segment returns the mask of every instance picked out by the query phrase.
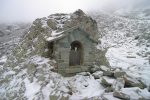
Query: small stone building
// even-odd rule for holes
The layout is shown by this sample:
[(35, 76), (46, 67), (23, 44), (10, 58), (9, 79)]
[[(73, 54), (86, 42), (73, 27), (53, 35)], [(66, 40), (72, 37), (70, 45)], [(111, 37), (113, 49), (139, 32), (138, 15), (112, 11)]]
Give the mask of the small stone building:
[(49, 50), (49, 53), (50, 57), (54, 58), (57, 62), (57, 68), (56, 68), (59, 73), (64, 74), (72, 74), (83, 71), (88, 71), (88, 67), (92, 65), (93, 65), (93, 63), (96, 59), (95, 55), (96, 56), (97, 54), (95, 53), (96, 49), (96, 44), (97, 46), (98, 42), (92, 38), (91, 39), (90, 33), (89, 33), (83, 29), (78, 26), (65, 30), (67, 31), (58, 32), (58, 34), (56, 31), (56, 35), (52, 37), (48, 38), (47, 38)]

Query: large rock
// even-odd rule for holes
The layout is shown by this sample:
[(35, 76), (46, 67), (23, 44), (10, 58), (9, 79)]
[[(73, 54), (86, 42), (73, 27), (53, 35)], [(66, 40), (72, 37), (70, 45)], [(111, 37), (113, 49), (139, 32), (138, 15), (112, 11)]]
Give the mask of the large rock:
[(137, 80), (136, 79), (129, 76), (125, 76), (124, 78), (125, 82), (125, 87), (138, 87), (142, 89), (146, 87), (145, 86), (144, 83), (141, 82)]
[(112, 85), (115, 81), (115, 79), (105, 76), (103, 78), (102, 76), (101, 84), (106, 87), (111, 87)]
[(100, 71), (100, 66), (94, 65), (95, 66), (90, 66), (90, 67), (89, 70), (90, 68), (90, 73), (93, 73), (97, 71)]
[(56, 30), (57, 29), (56, 24), (57, 26), (57, 22), (54, 20), (50, 19), (47, 21), (47, 25), (53, 29)]
[[(69, 96), (63, 96), (59, 99), (62, 100), (69, 100)], [(52, 100), (53, 100), (53, 99), (52, 98)]]
[(53, 95), (51, 95), (49, 96), (50, 100), (58, 100), (59, 96)]
[(112, 86), (115, 91), (117, 90), (121, 90), (119, 89), (124, 88), (125, 82), (123, 78), (117, 78), (115, 82), (114, 82)]
[(127, 100), (150, 100), (150, 94), (147, 89), (145, 89), (143, 90), (137, 87), (132, 87), (134, 88), (123, 88), (119, 91), (115, 91), (113, 94), (113, 96)]
[(95, 79), (99, 79), (103, 76), (103, 72), (102, 71), (98, 71), (92, 74), (93, 75)]
[(127, 73), (119, 69), (116, 69), (114, 72), (114, 77), (117, 78), (122, 77)]
[(104, 93), (102, 96), (102, 100), (122, 100), (113, 96), (113, 93)]
[(35, 73), (36, 71), (36, 65), (33, 63), (29, 63), (27, 66), (26, 64), (27, 68), (27, 73), (30, 75)]
[(104, 76), (108, 76), (113, 77), (114, 75), (113, 71), (108, 67), (102, 65), (101, 67), (100, 65), (100, 70), (104, 72), (103, 73)]
[(113, 94), (113, 96), (118, 98), (126, 100), (130, 100), (130, 96), (121, 92), (117, 91), (116, 90)]
[(90, 76), (90, 73), (88, 72), (80, 72), (82, 73), (78, 73), (78, 75), (89, 76)]

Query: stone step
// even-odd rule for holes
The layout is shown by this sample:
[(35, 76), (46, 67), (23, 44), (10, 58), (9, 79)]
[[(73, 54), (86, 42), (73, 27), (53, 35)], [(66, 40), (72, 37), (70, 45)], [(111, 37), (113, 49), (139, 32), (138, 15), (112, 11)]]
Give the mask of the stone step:
[(86, 66), (69, 66), (71, 67), (63, 68), (56, 69), (58, 73), (63, 74), (61, 75), (66, 76), (67, 74), (67, 77), (70, 73), (70, 75), (74, 74), (75, 75), (77, 73), (88, 71), (88, 67)]

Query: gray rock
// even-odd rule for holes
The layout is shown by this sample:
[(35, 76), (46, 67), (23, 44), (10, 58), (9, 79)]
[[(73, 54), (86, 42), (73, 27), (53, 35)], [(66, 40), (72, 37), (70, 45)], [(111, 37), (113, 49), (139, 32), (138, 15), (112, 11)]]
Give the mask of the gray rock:
[(90, 76), (90, 73), (88, 72), (80, 72), (82, 73), (78, 73), (78, 75), (89, 76)]
[(110, 84), (103, 78), (102, 77), (101, 84), (106, 87), (110, 87), (112, 85)]
[(100, 66), (100, 69), (103, 71), (110, 71), (110, 68), (109, 68), (105, 66)]
[[(69, 96), (63, 96), (59, 99), (62, 100), (69, 100)], [(53, 100), (53, 99), (52, 98), (52, 100)]]
[(103, 75), (106, 76), (108, 76), (113, 77), (114, 75), (113, 71), (103, 71)]
[(138, 87), (142, 89), (145, 87), (144, 83), (142, 83), (134, 78), (133, 78), (129, 76), (125, 76), (124, 78), (125, 82), (125, 87)]
[(114, 72), (114, 77), (117, 78), (122, 77), (127, 73), (119, 69), (116, 69)]
[(130, 96), (121, 92), (117, 91), (115, 91), (114, 93), (113, 91), (113, 96), (118, 98), (126, 100), (130, 100)]
[(102, 71), (98, 71), (92, 74), (96, 80), (97, 79), (98, 79), (102, 77), (103, 76), (103, 72)]
[(57, 25), (55, 21), (51, 19), (50, 18), (47, 22), (47, 25), (51, 28), (55, 30), (57, 29), (56, 25)]
[(108, 87), (112, 86), (113, 82), (114, 84), (115, 79), (105, 76), (103, 78), (102, 76), (101, 84), (106, 87)]
[(106, 76), (108, 76), (113, 77), (114, 75), (113, 71), (110, 71), (112, 70), (108, 67), (104, 66), (100, 66), (100, 70), (103, 71), (103, 75)]
[(36, 65), (33, 63), (31, 63), (27, 65), (27, 72), (29, 75), (35, 73), (36, 69)]
[(59, 96), (53, 95), (51, 95), (49, 96), (50, 100), (58, 100)]
[(114, 90), (121, 90), (119, 89), (124, 88), (125, 82), (123, 78), (117, 78), (117, 79), (113, 84), (112, 86)]
[(148, 89), (143, 89), (145, 90), (138, 88), (140, 87), (134, 87), (130, 88), (123, 88), (119, 91), (115, 91), (114, 94), (114, 96), (119, 97), (123, 99), (127, 98), (125, 99), (127, 99), (128, 96), (130, 99), (131, 100), (149, 100), (150, 98), (150, 93), (146, 90)]
[(113, 92), (113, 89), (111, 85), (109, 88), (108, 86), (105, 90), (105, 92)]
[(100, 67), (95, 65), (90, 68), (90, 72), (93, 73), (100, 70)]
[(104, 93), (102, 96), (102, 100), (121, 100), (121, 99), (114, 97), (112, 92), (110, 93)]

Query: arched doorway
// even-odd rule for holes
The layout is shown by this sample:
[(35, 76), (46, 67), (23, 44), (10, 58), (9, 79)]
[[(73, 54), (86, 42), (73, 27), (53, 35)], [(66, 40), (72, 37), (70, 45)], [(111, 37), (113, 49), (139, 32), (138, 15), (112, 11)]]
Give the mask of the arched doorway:
[(73, 41), (71, 44), (71, 48), (69, 58), (69, 64), (70, 66), (81, 65), (83, 62), (83, 48), (82, 44), (78, 41)]

